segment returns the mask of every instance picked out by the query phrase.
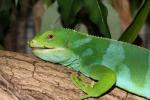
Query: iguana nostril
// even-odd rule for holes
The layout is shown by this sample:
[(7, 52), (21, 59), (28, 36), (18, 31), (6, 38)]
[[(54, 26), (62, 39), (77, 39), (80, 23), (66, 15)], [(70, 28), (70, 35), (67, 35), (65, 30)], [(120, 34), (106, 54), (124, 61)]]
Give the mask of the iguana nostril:
[(36, 41), (34, 40), (29, 41), (32, 43), (30, 44), (36, 44)]
[(37, 44), (37, 41), (33, 40), (29, 40), (31, 41), (28, 41), (28, 44), (32, 47), (33, 46), (37, 46), (38, 42)]

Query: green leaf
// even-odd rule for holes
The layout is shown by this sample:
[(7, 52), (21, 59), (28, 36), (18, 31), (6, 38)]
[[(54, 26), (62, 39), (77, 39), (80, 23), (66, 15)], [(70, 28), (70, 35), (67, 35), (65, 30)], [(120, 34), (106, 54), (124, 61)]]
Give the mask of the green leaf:
[(4, 37), (4, 34), (6, 30), (7, 30), (10, 23), (11, 11), (11, 10), (13, 6), (13, 1), (11, 0), (1, 0), (0, 3), (0, 42), (3, 41)]
[(58, 1), (59, 9), (60, 7), (60, 12), (62, 20), (66, 27), (67, 25), (68, 27), (68, 25), (73, 23), (75, 21), (75, 17), (77, 13), (78, 13), (81, 8), (81, 0), (56, 0)]
[(15, 6), (19, 5), (18, 4), (18, 0), (15, 0)]
[(0, 3), (0, 11), (8, 11), (13, 7), (13, 3), (12, 0), (2, 0), (1, 2), (0, 0), (1, 5)]
[(52, 3), (53, 2), (55, 1), (53, 0), (42, 0), (44, 5), (44, 7), (45, 9), (49, 7)]
[(109, 39), (111, 37), (109, 29), (107, 23), (107, 13), (108, 15), (107, 9), (100, 0), (83, 0), (84, 6), (86, 9), (92, 22), (97, 25), (101, 34), (103, 34), (104, 37), (108, 37)]
[(131, 13), (133, 17), (135, 15), (135, 11), (136, 13), (140, 5), (143, 0), (129, 0)]
[(133, 43), (136, 38), (137, 38), (138, 34), (146, 19), (150, 11), (150, 0), (145, 0), (145, 1), (141, 7), (133, 20), (129, 26), (122, 35), (119, 40), (126, 42)]
[(4, 50), (4, 48), (0, 43), (0, 50)]
[(113, 39), (114, 39), (118, 40), (121, 35), (122, 35), (122, 31), (121, 26), (120, 18), (117, 12), (112, 6), (111, 2), (109, 0), (109, 2), (106, 0), (104, 1), (103, 2), (108, 11), (107, 21), (110, 31), (112, 40)]
[(57, 28), (61, 28), (62, 27), (61, 22), (60, 16), (58, 12), (57, 13), (57, 9), (58, 7), (57, 2), (54, 3), (45, 10), (47, 11), (45, 11), (43, 16), (42, 19), (41, 31), (47, 31), (51, 29)]

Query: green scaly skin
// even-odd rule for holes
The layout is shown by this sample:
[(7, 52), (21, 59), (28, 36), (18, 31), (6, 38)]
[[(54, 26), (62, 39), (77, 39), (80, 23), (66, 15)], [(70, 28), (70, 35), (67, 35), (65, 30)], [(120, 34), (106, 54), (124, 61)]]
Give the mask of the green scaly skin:
[(98, 80), (93, 84), (88, 84), (79, 79), (74, 75), (71, 76), (73, 83), (87, 94), (86, 96), (82, 97), (82, 99), (89, 97), (96, 97), (101, 95), (107, 91), (116, 83), (117, 86), (128, 91), (140, 96), (146, 97), (146, 98), (150, 99), (150, 51), (146, 49), (133, 45), (115, 40), (98, 37), (88, 35), (77, 32), (73, 30), (67, 29), (56, 29), (54, 30), (49, 31), (42, 33), (38, 33), (33, 39), (29, 41), (29, 47), (34, 48), (33, 50), (33, 54), (42, 59), (48, 61), (55, 63), (57, 63), (70, 67), (95, 80)]

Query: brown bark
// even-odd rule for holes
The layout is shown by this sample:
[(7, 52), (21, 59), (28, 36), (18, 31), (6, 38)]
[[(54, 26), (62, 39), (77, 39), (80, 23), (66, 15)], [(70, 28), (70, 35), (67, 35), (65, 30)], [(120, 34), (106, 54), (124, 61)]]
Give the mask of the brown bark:
[[(4, 51), (0, 51), (0, 100), (78, 100), (79, 96), (84, 95), (86, 95), (80, 90), (74, 86), (70, 79), (70, 74), (75, 72), (61, 65), (49, 63), (38, 59), (30, 55), (28, 55), (12, 52)], [(145, 99), (128, 93), (124, 91), (117, 88), (115, 88), (103, 96), (95, 99), (96, 100), (145, 100)], [(90, 99), (88, 100), (92, 100), (94, 99)]]

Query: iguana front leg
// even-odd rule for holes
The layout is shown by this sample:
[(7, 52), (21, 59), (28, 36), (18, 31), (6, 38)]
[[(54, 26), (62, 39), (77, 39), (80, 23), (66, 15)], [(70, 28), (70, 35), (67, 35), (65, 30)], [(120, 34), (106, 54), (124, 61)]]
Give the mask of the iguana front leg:
[(92, 66), (89, 73), (88, 72), (89, 77), (90, 77), (95, 80), (96, 80), (98, 81), (93, 84), (88, 84), (79, 79), (78, 78), (78, 77), (72, 74), (71, 77), (71, 79), (76, 86), (86, 93), (87, 93), (87, 95), (80, 98), (83, 99), (90, 97), (96, 97), (101, 95), (107, 91), (115, 84), (116, 80), (116, 76), (115, 72), (108, 68), (102, 65), (94, 65), (96, 66)]

